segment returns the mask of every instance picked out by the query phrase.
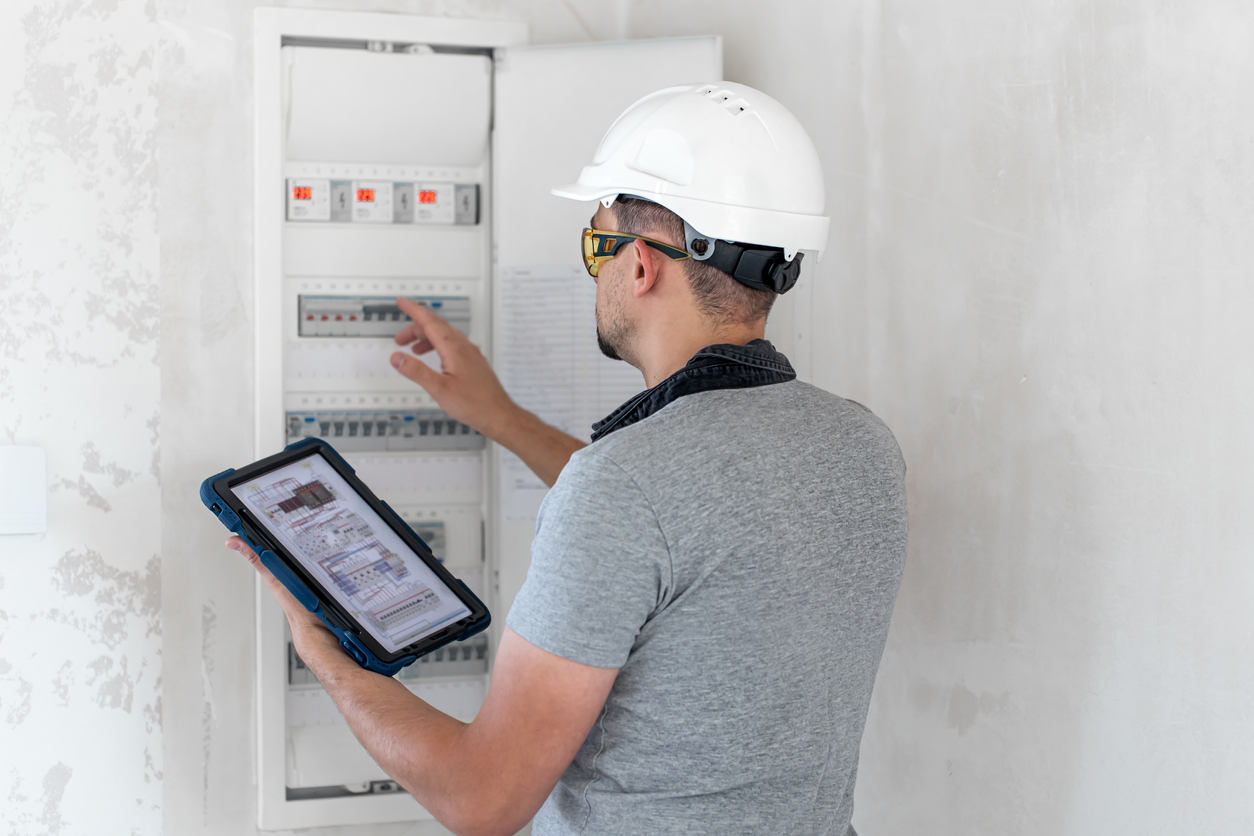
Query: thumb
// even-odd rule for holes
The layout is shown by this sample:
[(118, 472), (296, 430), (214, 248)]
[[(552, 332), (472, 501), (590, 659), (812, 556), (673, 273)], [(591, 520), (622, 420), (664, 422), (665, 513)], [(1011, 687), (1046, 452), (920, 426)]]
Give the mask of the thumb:
[(277, 579), (261, 561), (261, 556), (251, 549), (240, 536), (232, 536), (227, 539), (227, 548), (243, 555), (267, 584), (273, 582), (277, 583)]
[(305, 609), (261, 561), (260, 557), (249, 546), (243, 539), (237, 536), (231, 536), (226, 542), (226, 546), (244, 556), (262, 578), (269, 589), (286, 611), (290, 611), (292, 605), (299, 610)]
[(402, 375), (416, 383), (424, 389), (430, 392), (435, 387), (439, 385), (442, 375), (433, 369), (420, 359), (410, 356), (403, 352), (394, 352), (390, 359), (392, 364)]

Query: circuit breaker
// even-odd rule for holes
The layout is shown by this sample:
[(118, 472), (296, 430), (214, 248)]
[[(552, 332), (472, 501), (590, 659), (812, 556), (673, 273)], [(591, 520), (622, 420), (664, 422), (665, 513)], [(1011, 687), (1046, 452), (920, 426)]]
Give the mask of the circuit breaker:
[[(444, 412), (424, 391), (390, 367), (395, 335), (412, 323), (396, 299), (402, 296), (439, 314), (485, 351), (515, 399), (564, 430), (587, 438), (587, 425), (644, 385), (632, 370), (598, 355), (591, 311), (596, 288), (580, 267), (578, 237), (593, 208), (549, 196), (551, 185), (574, 180), (616, 115), (644, 94), (668, 85), (721, 78), (721, 43), (715, 37), (528, 48), (521, 23), (260, 8), (255, 13), (256, 454), (264, 457), (301, 438), (323, 437), (345, 456), (361, 478), (420, 534), (441, 561), (487, 603), (495, 618), (491, 632), (426, 656), (396, 676), (422, 699), (460, 720), (472, 722), (487, 692), (504, 618), (526, 573), (536, 509), (544, 489), (516, 458)], [(258, 588), (257, 703), (258, 826), (265, 830), (431, 818), (360, 746), (336, 708), (294, 650), (280, 609)], [(421, 357), (439, 371), (436, 354)]]

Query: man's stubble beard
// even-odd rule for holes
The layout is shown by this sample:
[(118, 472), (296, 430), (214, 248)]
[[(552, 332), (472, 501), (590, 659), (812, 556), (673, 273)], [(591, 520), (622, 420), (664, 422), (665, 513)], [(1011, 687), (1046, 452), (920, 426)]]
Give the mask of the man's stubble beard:
[[(614, 316), (618, 308), (611, 299), (611, 293), (608, 289), (604, 295), (598, 294), (595, 316), (597, 344), (603, 355), (609, 359), (632, 363), (622, 355), (629, 342), (628, 328), (624, 327), (620, 317)], [(604, 311), (602, 305), (604, 301)]]
[(598, 347), (604, 356), (612, 360), (621, 361), (622, 357), (617, 352), (614, 346), (607, 342), (602, 333), (598, 324), (596, 330), (596, 334)]

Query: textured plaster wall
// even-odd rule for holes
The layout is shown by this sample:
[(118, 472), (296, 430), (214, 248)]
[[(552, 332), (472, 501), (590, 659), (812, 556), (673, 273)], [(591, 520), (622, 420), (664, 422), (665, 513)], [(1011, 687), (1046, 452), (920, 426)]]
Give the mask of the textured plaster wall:
[(864, 29), (880, 69), (866, 123), (877, 153), (867, 171), (868, 395), (900, 429), (913, 470), (915, 544), (867, 741), (866, 809), (886, 833), (940, 820), (948, 832), (1127, 833), (1254, 833), (1254, 665), (1254, 485), (1251, 481), (1254, 405), (1254, 196), (1254, 7), (1245, 2), (1143, 2), (1070, 2), (1011, 8), (985, 1), (950, 10), (926, 3), (885, 4)]
[[(725, 36), (727, 77), (766, 89), (795, 111), (818, 141), (834, 228), (829, 254), (779, 307), (770, 329), (809, 380), (867, 403), (894, 426), (910, 467), (912, 551), (864, 742), (856, 821), (864, 834), (1253, 832), (1254, 668), (1251, 451), (1254, 179), (1252, 175), (1254, 15), (1248, 4), (1218, 2), (864, 2), (712, 0), (397, 0), (299, 5), (528, 20), (534, 43), (712, 33)], [(252, 576), (220, 548), (222, 533), (194, 498), (204, 474), (251, 457), (251, 6), (247, 0), (7, 0), (0, 20), (0, 442), (46, 446), (50, 472), (49, 534), (0, 538), (0, 832), (253, 833)], [(325, 830), (343, 836), (438, 832), (400, 825)]]
[(869, 404), (897, 433), (909, 466), (911, 552), (864, 742), (855, 821), (861, 833), (1015, 834), (1254, 833), (1254, 606), (1254, 434), (1254, 140), (1254, 6), (1218, 0), (954, 2), (773, 3), (636, 0), (629, 11), (632, 36), (713, 30), (725, 35), (728, 77), (763, 87), (793, 109), (819, 142), (834, 222), (830, 253), (781, 313), (773, 329), (813, 382)]
[[(0, 537), (0, 833), (253, 833), (255, 817), (252, 679), (253, 581), (249, 570), (220, 547), (224, 534), (199, 505), (194, 492), (205, 475), (252, 457), (251, 378), (251, 2), (172, 0), (7, 0), (0, 10), (0, 444), (37, 444), (48, 451), (50, 490), (48, 534)], [(615, 37), (623, 18), (585, 0), (395, 2), (276, 4), (527, 20), (536, 43)], [(340, 836), (443, 832), (436, 825), (325, 829)]]
[(0, 374), (0, 444), (42, 445), (48, 452), (49, 528), (45, 535), (0, 536), (0, 830), (16, 834), (160, 832), (162, 775), (159, 369), (160, 350), (155, 91), (156, 29), (151, 7), (142, 1), (59, 3), (10, 0), (0, 6)]

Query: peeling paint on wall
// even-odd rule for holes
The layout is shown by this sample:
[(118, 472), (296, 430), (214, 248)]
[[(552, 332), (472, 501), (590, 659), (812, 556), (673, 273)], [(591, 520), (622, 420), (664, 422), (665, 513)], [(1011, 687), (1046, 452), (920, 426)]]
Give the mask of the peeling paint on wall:
[(0, 268), (0, 441), (39, 445), (48, 451), (48, 533), (2, 538), (5, 577), (0, 585), (0, 733), (0, 785), (9, 789), (0, 809), (0, 833), (161, 833), (160, 750), (161, 590), (159, 516), (159, 299), (156, 206), (156, 9), (148, 0), (10, 0), (0, 5)]
[[(128, 615), (142, 620), (146, 636), (160, 635), (160, 561), (154, 554), (141, 571), (123, 571), (106, 563), (100, 554), (89, 549), (81, 553), (71, 551), (64, 554), (53, 567), (52, 584), (67, 596), (87, 597), (102, 607), (90, 621), (76, 621), (75, 626), (92, 636), (94, 640), (111, 648), (127, 640)], [(47, 612), (49, 618), (65, 621), (69, 618), (56, 607)]]
[(201, 716), (202, 730), (202, 762), (205, 766), (202, 782), (202, 823), (208, 825), (210, 818), (210, 771), (207, 766), (212, 762), (214, 730), (218, 723), (215, 709), (213, 691), (213, 681), (217, 617), (213, 602), (209, 601), (202, 606), (201, 621), (201, 662), (202, 708)]
[(24, 722), (31, 710), (31, 703), (32, 683), (22, 677), (18, 676), (13, 678), (14, 686), (8, 690), (8, 711), (6, 717), (6, 721), (9, 725), (14, 726)]
[(39, 823), (45, 827), (48, 834), (60, 834), (64, 823), (61, 812), (61, 803), (67, 787), (73, 774), (73, 770), (62, 762), (58, 762), (45, 773), (42, 783), (44, 804), (42, 814), (39, 819)]

